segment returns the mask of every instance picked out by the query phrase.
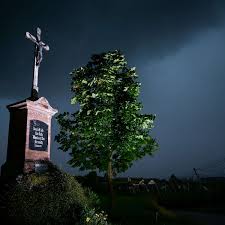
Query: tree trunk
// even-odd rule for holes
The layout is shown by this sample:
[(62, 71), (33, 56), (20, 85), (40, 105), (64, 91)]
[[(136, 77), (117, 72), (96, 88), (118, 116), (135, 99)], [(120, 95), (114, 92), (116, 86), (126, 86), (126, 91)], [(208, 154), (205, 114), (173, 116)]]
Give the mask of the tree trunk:
[(115, 203), (115, 202), (113, 186), (112, 179), (113, 175), (112, 170), (112, 164), (111, 159), (108, 164), (107, 176), (108, 180), (108, 191), (109, 189), (111, 199), (109, 200), (111, 200), (110, 203), (111, 203), (110, 206), (110, 210), (111, 212), (114, 207)]

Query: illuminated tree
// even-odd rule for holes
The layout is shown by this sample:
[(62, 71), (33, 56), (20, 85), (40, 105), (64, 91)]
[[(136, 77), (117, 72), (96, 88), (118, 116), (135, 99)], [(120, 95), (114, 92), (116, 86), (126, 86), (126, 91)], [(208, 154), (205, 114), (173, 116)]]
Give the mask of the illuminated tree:
[(86, 66), (73, 70), (71, 74), (72, 79), (71, 88), (73, 95), (71, 100), (71, 104), (78, 104), (79, 108), (72, 114), (66, 112), (61, 114), (57, 117), (60, 127), (60, 131), (56, 138), (61, 150), (70, 152), (71, 158), (69, 164), (82, 170), (98, 170), (101, 172), (107, 172), (108, 182), (111, 193), (113, 192), (112, 181), (112, 176), (125, 171), (132, 166), (133, 162), (147, 155), (151, 155), (156, 150), (158, 146), (155, 140), (149, 135), (149, 131), (153, 128), (154, 115), (141, 114), (142, 105), (138, 100), (140, 84), (137, 80), (137, 76), (135, 68), (129, 68), (124, 56), (118, 50), (91, 56), (91, 60)]

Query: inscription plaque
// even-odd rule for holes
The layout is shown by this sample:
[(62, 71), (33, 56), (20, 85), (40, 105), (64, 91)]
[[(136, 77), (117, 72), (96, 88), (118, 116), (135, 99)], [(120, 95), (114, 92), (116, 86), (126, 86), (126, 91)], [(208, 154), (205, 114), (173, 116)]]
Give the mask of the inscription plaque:
[(30, 120), (30, 125), (29, 142), (29, 149), (39, 151), (47, 151), (48, 145), (48, 125), (45, 123), (39, 120)]

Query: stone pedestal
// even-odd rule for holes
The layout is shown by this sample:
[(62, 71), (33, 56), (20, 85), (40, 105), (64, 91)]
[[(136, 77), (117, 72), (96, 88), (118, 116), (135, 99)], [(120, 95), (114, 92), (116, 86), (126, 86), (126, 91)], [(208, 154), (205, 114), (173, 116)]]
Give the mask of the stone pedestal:
[(35, 170), (35, 167), (40, 167), (41, 162), (50, 160), (51, 127), (51, 119), (53, 115), (57, 113), (57, 110), (52, 108), (44, 97), (42, 97), (35, 101), (32, 101), (28, 99), (7, 106), (10, 113), (10, 119), (8, 141), (7, 157), (6, 162), (2, 167), (2, 175), (11, 176), (16, 175), (20, 173), (27, 173)]

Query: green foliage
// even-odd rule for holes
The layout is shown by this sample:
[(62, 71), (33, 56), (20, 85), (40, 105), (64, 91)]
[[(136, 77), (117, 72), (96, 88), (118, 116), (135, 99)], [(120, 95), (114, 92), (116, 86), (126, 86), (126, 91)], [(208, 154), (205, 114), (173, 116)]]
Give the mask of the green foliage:
[(13, 224), (30, 224), (34, 225), (43, 224), (55, 224), (53, 225), (61, 224), (79, 224), (80, 217), (82, 210), (90, 205), (91, 201), (87, 198), (83, 189), (73, 176), (66, 174), (55, 168), (51, 171), (41, 174), (34, 173), (20, 176), (17, 180), (17, 182), (7, 195), (8, 197), (8, 205), (9, 217)]
[(104, 53), (97, 55), (93, 55), (87, 65), (73, 70), (71, 74), (72, 81), (71, 84), (71, 89), (73, 93), (71, 104), (76, 104), (80, 107), (75, 113), (71, 114), (67, 112), (60, 114), (57, 118), (60, 127), (60, 131), (55, 140), (60, 144), (60, 149), (64, 151), (70, 151), (71, 159), (69, 162), (73, 167), (79, 167), (82, 171), (86, 169), (104, 171), (108, 170), (109, 160), (111, 164), (113, 175), (127, 170), (132, 165), (133, 161), (140, 159), (147, 154), (150, 155), (157, 149), (157, 142), (149, 135), (149, 131), (153, 128), (154, 115), (141, 114), (142, 104), (137, 100), (140, 92), (140, 84), (137, 80), (138, 76), (135, 68), (129, 68), (124, 56), (118, 51), (111, 51), (113, 52)]
[(109, 225), (109, 224), (107, 220), (107, 215), (104, 211), (98, 212), (97, 213), (95, 209), (84, 209), (84, 210), (82, 214), (81, 221), (80, 225)]
[(100, 209), (101, 202), (99, 196), (89, 188), (88, 187), (84, 187), (85, 194), (89, 201), (89, 207), (91, 208), (95, 208)]

